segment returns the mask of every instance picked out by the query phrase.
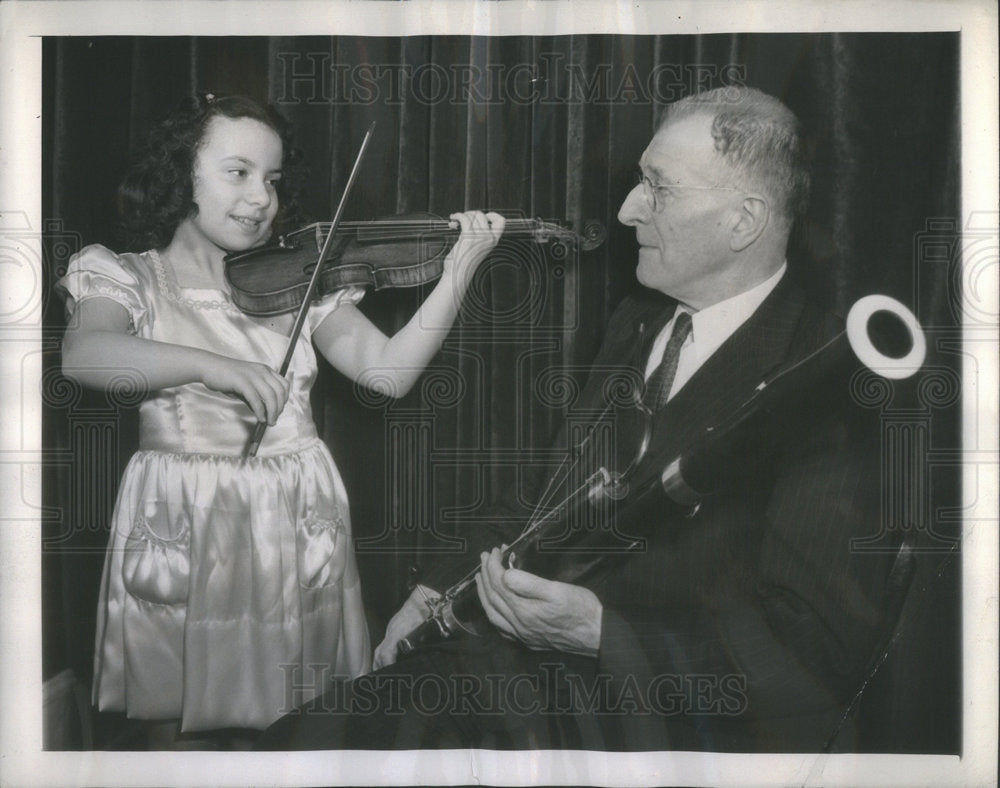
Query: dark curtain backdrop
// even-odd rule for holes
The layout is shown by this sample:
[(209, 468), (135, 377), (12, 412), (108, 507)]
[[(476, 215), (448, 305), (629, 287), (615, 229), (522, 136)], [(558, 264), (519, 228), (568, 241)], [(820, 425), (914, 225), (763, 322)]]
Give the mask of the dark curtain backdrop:
[[(958, 527), (958, 281), (955, 233), (959, 220), (958, 34), (743, 34), (690, 36), (184, 38), (81, 37), (44, 40), (43, 192), (50, 287), (73, 248), (96, 241), (117, 249), (113, 194), (131, 148), (158, 117), (191, 92), (242, 93), (274, 102), (293, 123), (310, 169), (304, 207), (313, 219), (331, 216), (366, 126), (376, 120), (376, 133), (345, 217), (358, 220), (420, 210), (442, 215), (469, 208), (490, 208), (605, 227), (606, 241), (591, 251), (512, 240), (504, 243), (480, 273), (458, 324), (415, 392), (394, 403), (377, 400), (324, 367), (314, 393), (315, 416), (348, 485), (361, 572), (374, 639), (406, 593), (412, 570), (457, 547), (459, 537), (517, 484), (517, 457), (551, 461), (543, 451), (567, 412), (616, 302), (634, 286), (635, 234), (614, 219), (664, 104), (699, 89), (736, 84), (754, 85), (783, 99), (802, 119), (815, 152), (813, 202), (789, 253), (792, 270), (815, 296), (842, 314), (859, 295), (882, 291), (910, 305), (928, 330), (931, 354), (924, 378), (892, 399), (874, 387), (864, 393), (872, 407), (883, 408), (887, 453), (907, 451), (915, 481), (883, 507), (888, 528), (915, 527), (927, 545), (894, 650), (862, 698), (861, 749), (957, 753), (959, 749), (959, 556), (952, 537)], [(81, 392), (58, 375), (58, 347), (63, 325), (62, 304), (50, 297), (46, 308), (45, 438), (49, 461), (45, 471), (44, 645), (46, 677), (71, 666), (84, 682), (89, 678), (95, 608), (107, 523), (122, 468), (135, 447), (135, 397)], [(372, 292), (362, 307), (387, 332), (402, 326), (427, 292), (420, 289)], [(911, 437), (902, 444), (890, 427), (899, 421)], [(873, 546), (886, 529), (873, 523)]]

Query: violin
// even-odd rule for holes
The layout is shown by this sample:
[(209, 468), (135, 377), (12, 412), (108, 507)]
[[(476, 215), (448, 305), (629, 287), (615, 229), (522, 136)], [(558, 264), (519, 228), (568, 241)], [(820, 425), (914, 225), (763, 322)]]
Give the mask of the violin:
[[(343, 223), (342, 216), (375, 128), (373, 121), (365, 134), (332, 221), (328, 224), (315, 224), (280, 238), (279, 243), (225, 256), (225, 273), (234, 303), (248, 315), (263, 317), (297, 311), (279, 373), (285, 376), (312, 302), (335, 290), (353, 285), (382, 286), (415, 286), (439, 277), (443, 272), (443, 259), (460, 234), (459, 228), (436, 217), (398, 218), (379, 222)], [(505, 225), (505, 234), (520, 234), (526, 231), (539, 241), (558, 236), (562, 241), (577, 240), (577, 236), (552, 223), (532, 220), (515, 219)], [(259, 422), (250, 436), (244, 452), (244, 458), (255, 457), (267, 427), (266, 422)], [(581, 248), (591, 248), (603, 242), (604, 230), (600, 225), (591, 223), (588, 240), (580, 242)], [(399, 261), (416, 259), (408, 264)]]
[[(341, 222), (334, 231), (329, 254), (319, 274), (314, 301), (341, 288), (360, 286), (375, 289), (418, 286), (434, 281), (442, 275), (444, 259), (460, 234), (457, 224), (427, 213), (415, 213), (369, 221)], [(225, 259), (225, 276), (231, 288), (233, 302), (245, 313), (254, 316), (272, 316), (290, 312), (300, 307), (332, 227), (331, 223), (315, 223), (281, 236), (276, 243), (228, 255)], [(552, 243), (588, 251), (604, 243), (605, 229), (597, 222), (587, 222), (582, 235), (557, 222), (515, 217), (507, 220), (503, 237), (526, 238), (540, 244)]]

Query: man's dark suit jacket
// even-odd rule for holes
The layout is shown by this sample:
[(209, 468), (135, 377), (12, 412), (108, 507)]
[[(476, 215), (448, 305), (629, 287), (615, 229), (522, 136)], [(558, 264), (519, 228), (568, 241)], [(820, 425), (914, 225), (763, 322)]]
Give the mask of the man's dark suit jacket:
[[(690, 521), (664, 516), (663, 527), (652, 530), (643, 550), (618, 563), (599, 580), (589, 583), (604, 606), (598, 671), (611, 677), (610, 695), (634, 725), (624, 735), (629, 747), (659, 749), (776, 750), (819, 750), (836, 726), (845, 701), (858, 686), (876, 642), (890, 623), (885, 620), (886, 578), (892, 556), (852, 552), (851, 539), (879, 533), (880, 483), (877, 423), (850, 404), (847, 379), (835, 382), (842, 396), (802, 402), (777, 417), (795, 425), (774, 461), (761, 465), (748, 458), (745, 483), (730, 491), (708, 497)], [(747, 397), (768, 372), (806, 356), (842, 329), (839, 320), (812, 305), (787, 274), (762, 304), (655, 416), (649, 458), (673, 457)], [(626, 299), (614, 314), (577, 408), (599, 410), (609, 393), (608, 378), (632, 367), (634, 373), (643, 370), (652, 340), (674, 311), (673, 301), (647, 290)], [(512, 533), (475, 534), (467, 556), (515, 537)], [(444, 568), (428, 579), (436, 588), (448, 587)], [(659, 695), (649, 708), (650, 689)]]

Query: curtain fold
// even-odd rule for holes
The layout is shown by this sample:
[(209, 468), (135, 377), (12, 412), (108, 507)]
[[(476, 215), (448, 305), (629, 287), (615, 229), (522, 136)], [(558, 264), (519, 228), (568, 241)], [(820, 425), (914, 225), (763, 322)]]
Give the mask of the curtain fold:
[[(877, 289), (907, 302), (933, 331), (930, 363), (949, 372), (960, 369), (959, 353), (941, 349), (958, 336), (955, 233), (960, 226), (958, 34), (746, 34), (690, 36), (388, 37), (102, 37), (52, 38), (44, 40), (45, 145), (43, 210), (76, 245), (98, 242), (115, 248), (114, 190), (133, 147), (157, 118), (190, 92), (241, 93), (272, 102), (291, 120), (310, 171), (304, 208), (317, 221), (331, 217), (368, 123), (376, 122), (376, 134), (344, 218), (361, 219), (424, 211), (439, 215), (477, 207), (603, 227), (607, 240), (592, 252), (510, 238), (478, 275), (455, 329), (412, 394), (394, 403), (375, 402), (328, 368), (322, 370), (314, 395), (316, 417), (349, 488), (365, 597), (377, 632), (406, 594), (410, 568), (449, 550), (518, 484), (517, 456), (541, 455), (572, 405), (571, 386), (581, 382), (615, 304), (636, 285), (634, 231), (617, 223), (616, 212), (632, 184), (631, 174), (667, 103), (697, 90), (734, 84), (749, 84), (782, 98), (800, 117), (816, 152), (812, 207), (795, 236), (789, 263), (811, 292), (842, 314), (857, 297)], [(54, 623), (75, 618), (92, 623), (101, 528), (72, 536), (81, 476), (50, 468), (46, 474), (46, 500), (63, 512), (46, 533), (69, 533), (45, 564), (45, 582), (55, 588), (84, 590), (47, 600), (46, 649), (86, 672), (92, 646), (92, 624), (67, 631)], [(934, 682), (941, 727), (900, 700), (904, 687), (888, 682), (885, 712), (870, 729), (895, 725), (881, 739), (889, 749), (918, 745), (957, 752), (957, 709), (946, 700), (957, 681), (957, 640), (938, 646), (934, 680), (908, 662), (898, 674)], [(370, 292), (361, 307), (382, 330), (393, 332), (407, 321), (429, 289)], [(71, 445), (74, 406), (49, 399), (45, 414), (54, 448), (85, 458), (91, 448)], [(944, 579), (951, 592), (931, 601), (913, 644), (931, 650), (934, 629), (955, 614), (956, 567)], [(958, 406), (954, 400), (935, 407), (933, 427), (936, 446), (958, 446)], [(119, 425), (117, 452), (125, 458), (134, 450), (129, 411), (98, 403), (97, 410)], [(934, 506), (958, 505), (957, 480), (934, 479)], [(54, 337), (62, 330), (61, 304), (50, 302), (45, 319)], [(940, 235), (951, 245), (941, 259), (924, 254)], [(85, 543), (92, 557), (75, 563), (65, 551)], [(57, 370), (59, 353), (53, 348), (45, 364)], [(546, 389), (555, 379), (568, 388)]]

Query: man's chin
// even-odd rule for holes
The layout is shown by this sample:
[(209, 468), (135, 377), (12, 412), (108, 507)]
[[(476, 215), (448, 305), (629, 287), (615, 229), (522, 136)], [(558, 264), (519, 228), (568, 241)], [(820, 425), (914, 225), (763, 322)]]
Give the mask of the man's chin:
[(641, 247), (638, 256), (638, 263), (636, 269), (636, 276), (639, 283), (646, 287), (657, 288), (656, 276), (660, 271), (662, 267), (660, 263), (661, 258), (658, 250), (647, 247)]

